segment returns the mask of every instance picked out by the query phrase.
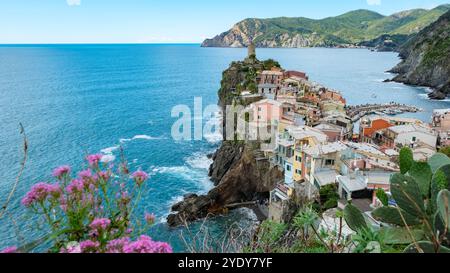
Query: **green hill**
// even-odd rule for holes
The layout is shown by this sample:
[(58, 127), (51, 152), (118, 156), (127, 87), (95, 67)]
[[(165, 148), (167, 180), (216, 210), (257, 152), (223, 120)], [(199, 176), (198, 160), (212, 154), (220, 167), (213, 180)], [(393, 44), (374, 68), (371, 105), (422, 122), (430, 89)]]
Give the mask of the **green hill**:
[(382, 37), (388, 39), (395, 37), (399, 41), (405, 41), (407, 36), (418, 32), (433, 22), (450, 9), (450, 5), (442, 5), (430, 10), (417, 9), (400, 12), (389, 16), (385, 16), (369, 10), (356, 10), (334, 17), (330, 17), (318, 20), (301, 17), (292, 18), (286, 17), (263, 19), (252, 18), (243, 20), (235, 25), (229, 30), (213, 38), (203, 41), (202, 47), (246, 47), (252, 40), (257, 47), (302, 47), (359, 45), (365, 42), (385, 42), (378, 39)]

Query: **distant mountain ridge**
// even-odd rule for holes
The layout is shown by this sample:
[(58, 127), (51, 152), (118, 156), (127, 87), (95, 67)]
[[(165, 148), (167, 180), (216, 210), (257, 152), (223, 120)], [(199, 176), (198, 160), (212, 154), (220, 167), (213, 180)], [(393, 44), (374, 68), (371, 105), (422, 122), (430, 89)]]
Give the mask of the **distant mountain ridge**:
[(450, 93), (450, 11), (441, 16), (436, 22), (431, 24), (405, 43), (400, 49), (400, 57), (404, 60), (390, 71), (400, 74), (394, 78), (394, 81), (402, 82), (408, 84), (428, 86), (436, 89), (429, 96), (434, 99), (445, 99)]
[[(334, 17), (330, 17), (318, 20), (301, 17), (293, 18), (284, 17), (265, 19), (250, 18), (236, 24), (229, 30), (211, 39), (207, 39), (202, 43), (202, 47), (247, 47), (251, 40), (258, 47), (287, 47), (291, 48), (302, 47), (333, 47), (359, 45), (372, 42), (372, 45), (377, 46), (386, 42), (390, 43), (391, 37), (398, 39), (394, 43), (406, 42), (408, 36), (418, 32), (435, 21), (446, 12), (450, 10), (450, 4), (445, 4), (430, 10), (417, 9), (400, 12), (389, 16), (385, 16), (369, 10), (356, 10)], [(384, 35), (384, 39), (379, 39)]]

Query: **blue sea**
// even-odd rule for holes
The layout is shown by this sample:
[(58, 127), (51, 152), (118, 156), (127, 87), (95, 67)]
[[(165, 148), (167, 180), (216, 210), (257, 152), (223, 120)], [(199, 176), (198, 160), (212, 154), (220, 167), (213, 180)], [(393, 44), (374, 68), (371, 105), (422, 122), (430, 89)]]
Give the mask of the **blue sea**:
[[(216, 103), (222, 72), (232, 61), (243, 59), (246, 54), (246, 49), (203, 48), (195, 44), (181, 45), (9, 45), (0, 47), (0, 205), (4, 202), (19, 170), (22, 156), (22, 138), (19, 132), (19, 123), (23, 123), (29, 142), (29, 155), (24, 174), (8, 210), (8, 217), (0, 219), (0, 248), (18, 244), (18, 238), (30, 239), (37, 236), (39, 223), (34, 221), (20, 222), (26, 211), (20, 206), (20, 200), (32, 184), (41, 181), (49, 181), (52, 168), (65, 164), (80, 166), (86, 153), (103, 153), (118, 156), (118, 148), (121, 144), (131, 169), (141, 168), (151, 174), (143, 199), (142, 211), (154, 212), (158, 222), (148, 233), (155, 239), (171, 242), (176, 251), (186, 251), (180, 235), (184, 228), (169, 229), (165, 222), (171, 206), (187, 193), (204, 193), (213, 187), (207, 176), (210, 161), (206, 156), (218, 147), (221, 139), (216, 135), (206, 135), (203, 140), (191, 141), (174, 141), (171, 136), (171, 128), (176, 119), (171, 116), (171, 108), (177, 105), (186, 105), (193, 109), (194, 97), (201, 97), (205, 106)], [(394, 75), (384, 72), (400, 61), (395, 53), (382, 53), (359, 49), (334, 49), (315, 48), (311, 49), (258, 49), (257, 54), (260, 59), (272, 58), (278, 60), (284, 68), (306, 71), (312, 80), (342, 92), (349, 104), (374, 103), (394, 101), (423, 107), (424, 112), (404, 115), (429, 121), (432, 109), (450, 107), (450, 101), (428, 101), (426, 88), (406, 86), (398, 83), (382, 83)], [(234, 222), (256, 221), (250, 210), (243, 209), (208, 221), (213, 234), (220, 235)]]

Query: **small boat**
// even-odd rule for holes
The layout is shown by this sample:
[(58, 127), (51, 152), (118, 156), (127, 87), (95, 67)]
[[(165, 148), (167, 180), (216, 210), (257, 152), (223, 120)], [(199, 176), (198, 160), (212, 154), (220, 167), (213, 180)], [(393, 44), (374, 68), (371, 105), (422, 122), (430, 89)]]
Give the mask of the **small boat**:
[(371, 96), (371, 98), (377, 98), (377, 95), (373, 93)]

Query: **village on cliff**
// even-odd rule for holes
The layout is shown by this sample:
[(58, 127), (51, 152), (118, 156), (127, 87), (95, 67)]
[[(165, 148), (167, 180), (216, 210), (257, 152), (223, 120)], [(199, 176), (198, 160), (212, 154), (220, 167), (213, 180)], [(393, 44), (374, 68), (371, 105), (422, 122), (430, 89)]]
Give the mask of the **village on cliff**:
[[(393, 102), (387, 104), (348, 106), (344, 97), (339, 92), (310, 81), (305, 73), (296, 71), (286, 71), (276, 66), (270, 70), (265, 70), (256, 74), (257, 92), (248, 90), (239, 91), (238, 99), (240, 104), (245, 105), (246, 121), (250, 129), (238, 131), (239, 139), (255, 139), (262, 143), (273, 142), (273, 145), (262, 145), (256, 157), (257, 161), (268, 161), (272, 167), (277, 168), (284, 174), (284, 178), (276, 183), (275, 189), (271, 191), (269, 201), (258, 204), (260, 212), (269, 220), (276, 222), (288, 222), (292, 216), (290, 209), (292, 202), (302, 205), (321, 198), (321, 191), (333, 191), (335, 196), (325, 201), (324, 207), (330, 211), (324, 213), (321, 225), (329, 226), (336, 224), (336, 209), (343, 209), (349, 200), (362, 211), (373, 225), (384, 225), (371, 216), (371, 211), (383, 205), (376, 195), (377, 189), (382, 189), (390, 196), (390, 177), (400, 170), (398, 163), (399, 150), (403, 147), (408, 147), (412, 150), (415, 161), (425, 161), (435, 154), (439, 148), (450, 145), (450, 109), (434, 110), (429, 124), (413, 118), (396, 117), (397, 114), (422, 111), (416, 107), (398, 104)], [(246, 62), (256, 58), (255, 46), (249, 45)], [(258, 128), (265, 128), (270, 135), (260, 134)], [(352, 233), (350, 229), (344, 227), (344, 232)], [(359, 121), (359, 130), (354, 129)]]

